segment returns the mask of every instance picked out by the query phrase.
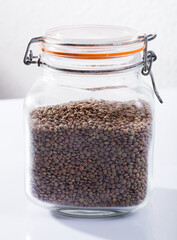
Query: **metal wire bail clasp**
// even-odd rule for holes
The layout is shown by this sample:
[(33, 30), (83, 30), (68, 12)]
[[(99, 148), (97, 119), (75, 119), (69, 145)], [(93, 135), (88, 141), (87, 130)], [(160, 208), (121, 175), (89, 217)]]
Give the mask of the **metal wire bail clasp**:
[(156, 38), (156, 34), (152, 35), (153, 34), (147, 35), (145, 33), (144, 38), (145, 47), (143, 53), (143, 63), (142, 74), (146, 76), (150, 74), (151, 79), (154, 92), (160, 103), (163, 103), (163, 101), (160, 96), (157, 90), (154, 79), (153, 74), (151, 68), (152, 68), (152, 64), (157, 58), (156, 54), (152, 51), (148, 51), (147, 48), (148, 50), (148, 41), (150, 41)]
[(24, 60), (23, 61), (25, 65), (36, 64), (37, 62), (38, 66), (40, 66), (41, 63), (40, 58), (39, 56), (34, 56), (32, 50), (30, 50), (31, 44), (39, 42), (42, 42), (43, 41), (43, 37), (34, 37), (36, 38), (32, 38), (29, 43), (28, 42), (27, 48), (25, 52)]

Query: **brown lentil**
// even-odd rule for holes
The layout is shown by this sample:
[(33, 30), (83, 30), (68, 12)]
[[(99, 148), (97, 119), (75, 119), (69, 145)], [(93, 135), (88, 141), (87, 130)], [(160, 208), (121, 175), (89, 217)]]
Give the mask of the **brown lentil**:
[(147, 191), (148, 157), (148, 151), (151, 138), (152, 117), (150, 108), (148, 103), (144, 101), (138, 101), (138, 105), (135, 101), (121, 102), (116, 102), (90, 100), (86, 101), (70, 102), (65, 104), (41, 107), (34, 109), (30, 114), (31, 160), (32, 158), (31, 171), (31, 188), (33, 196), (41, 200), (52, 204), (69, 206), (88, 207), (121, 207), (137, 205), (143, 201), (146, 196)]

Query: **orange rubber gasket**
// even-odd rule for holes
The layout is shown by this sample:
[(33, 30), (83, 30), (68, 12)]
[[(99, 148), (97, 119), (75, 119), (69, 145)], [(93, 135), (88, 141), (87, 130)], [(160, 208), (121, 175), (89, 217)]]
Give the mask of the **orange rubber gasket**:
[(125, 52), (115, 53), (96, 54), (82, 54), (72, 53), (56, 52), (48, 50), (44, 48), (41, 48), (42, 51), (45, 52), (52, 54), (58, 55), (59, 56), (68, 58), (83, 59), (103, 59), (114, 58), (125, 55), (128, 55), (140, 52), (144, 50), (145, 46), (144, 46), (140, 48), (135, 50)]

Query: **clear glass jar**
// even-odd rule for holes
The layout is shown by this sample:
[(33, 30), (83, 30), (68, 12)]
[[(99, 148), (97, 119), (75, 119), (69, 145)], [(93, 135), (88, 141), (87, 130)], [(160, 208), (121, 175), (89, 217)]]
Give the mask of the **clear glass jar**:
[[(144, 63), (142, 57), (145, 46), (144, 40), (139, 41), (140, 38), (133, 29), (116, 27), (96, 26), (87, 26), (83, 27), (66, 27), (49, 30), (45, 37), (39, 38), (41, 49), (41, 55), (37, 62), (42, 68), (41, 77), (34, 83), (25, 100), (26, 144), (26, 192), (32, 201), (63, 215), (81, 217), (110, 217), (134, 211), (145, 205), (149, 199), (152, 188), (152, 173), (154, 126), (154, 110), (153, 91), (147, 80), (148, 77), (144, 77), (141, 72)], [(36, 58), (26, 54), (25, 59), (32, 62)]]

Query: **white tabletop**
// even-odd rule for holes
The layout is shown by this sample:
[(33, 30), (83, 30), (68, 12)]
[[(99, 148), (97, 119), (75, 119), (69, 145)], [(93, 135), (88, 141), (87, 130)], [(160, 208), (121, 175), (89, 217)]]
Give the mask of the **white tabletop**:
[(156, 101), (156, 133), (155, 144), (154, 167), (154, 192), (151, 200), (147, 206), (134, 213), (117, 218), (109, 219), (92, 220), (78, 219), (56, 218), (47, 210), (34, 205), (26, 198), (24, 190), (24, 149), (23, 126), (23, 100), (1, 100), (0, 103), (0, 167), (0, 239), (5, 240), (79, 240), (117, 239), (124, 240), (177, 240), (177, 105), (177, 89), (161, 90), (161, 95), (164, 101), (162, 105)]

